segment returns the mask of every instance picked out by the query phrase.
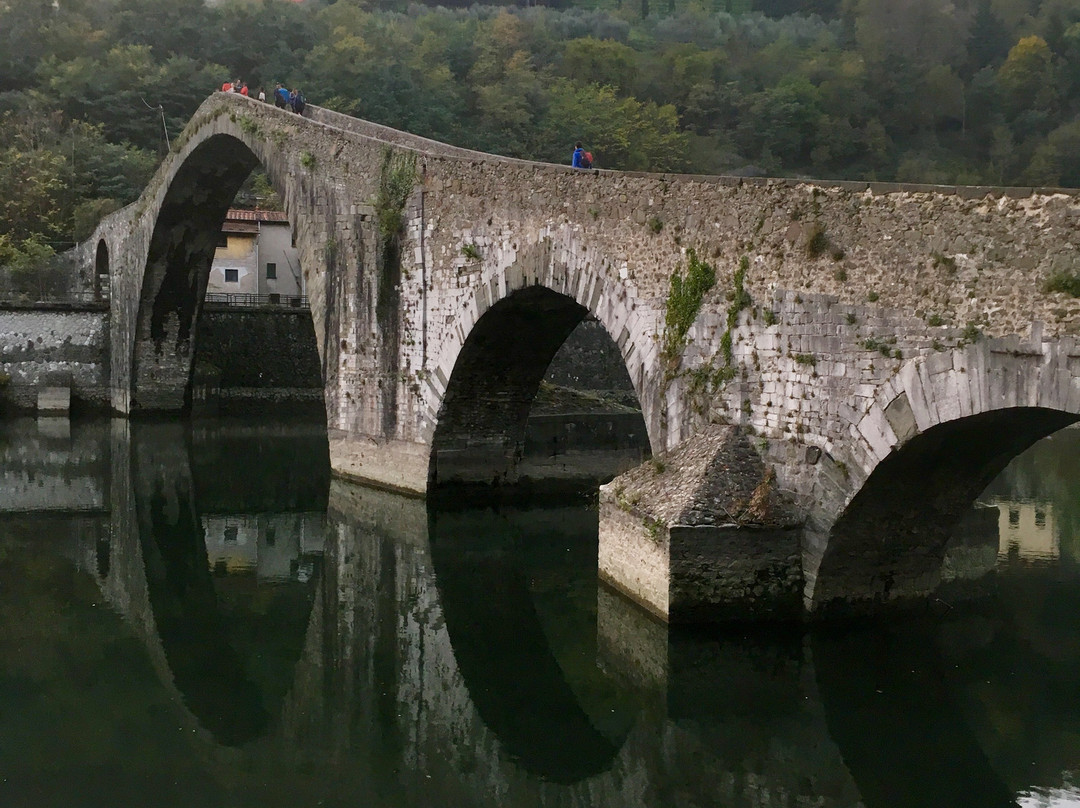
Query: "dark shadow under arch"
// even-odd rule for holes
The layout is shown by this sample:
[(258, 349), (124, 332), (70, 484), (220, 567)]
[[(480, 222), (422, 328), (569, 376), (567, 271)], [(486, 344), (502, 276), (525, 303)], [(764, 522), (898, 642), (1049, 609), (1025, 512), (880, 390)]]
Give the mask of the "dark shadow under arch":
[[(242, 183), (259, 162), (249, 148), (237, 139), (226, 135), (214, 135), (199, 145), (185, 161), (174, 177), (161, 205), (149, 248), (140, 317), (141, 326), (149, 314), (149, 336), (161, 352), (166, 336), (175, 336), (177, 346), (189, 338), (195, 313), (203, 293), (225, 215)], [(169, 316), (177, 316), (179, 329), (175, 335), (167, 335)]]
[(1009, 787), (996, 772), (967, 724), (945, 665), (933, 644), (928, 642), (926, 626), (905, 624), (812, 635), (810, 645), (830, 737), (837, 745), (867, 808), (1014, 808), (1016, 804)]
[[(522, 460), (526, 450), (526, 430), (537, 393), (558, 351), (588, 316), (589, 310), (568, 296), (537, 284), (514, 292), (492, 306), (478, 320), (461, 347), (438, 414), (429, 469), (429, 491), (438, 496), (440, 487), (449, 484), (496, 486), (537, 483)], [(595, 326), (626, 379), (627, 388), (633, 388), (612, 337), (596, 321)], [(635, 440), (644, 444), (647, 437), (643, 418), (634, 428)], [(534, 439), (528, 448), (533, 452), (542, 449)]]
[(950, 421), (919, 433), (879, 463), (832, 528), (819, 570), (813, 598), (818, 613), (836, 616), (926, 595), (925, 583), (941, 566), (945, 546), (975, 499), (1012, 459), (1036, 441), (1078, 420), (1078, 416), (1055, 410), (1025, 407), (997, 410)]
[[(225, 215), (242, 183), (260, 162), (254, 153), (235, 137), (220, 134), (211, 136), (196, 147), (177, 170), (162, 201), (150, 242), (139, 306), (133, 358), (133, 409), (142, 411), (175, 410), (190, 406), (190, 383), (193, 336)], [(142, 365), (155, 363), (155, 380), (147, 382)]]
[(110, 275), (109, 253), (107, 245), (104, 239), (100, 239), (97, 245), (95, 256), (95, 265), (93, 283), (93, 287), (95, 298), (101, 298), (103, 291), (103, 284), (108, 283)]

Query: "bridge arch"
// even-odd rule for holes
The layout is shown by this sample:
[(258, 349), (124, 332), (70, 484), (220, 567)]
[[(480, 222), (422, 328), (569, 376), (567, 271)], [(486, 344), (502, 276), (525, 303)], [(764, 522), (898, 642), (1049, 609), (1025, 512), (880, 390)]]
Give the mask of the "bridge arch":
[(103, 295), (104, 291), (102, 287), (109, 282), (110, 273), (109, 250), (108, 246), (104, 238), (99, 238), (97, 244), (95, 255), (93, 277), (93, 290), (95, 299), (100, 299)]
[(938, 588), (945, 546), (976, 498), (1015, 456), (1043, 437), (1080, 420), (1080, 372), (1072, 340), (1023, 345), (1015, 338), (981, 341), (966, 347), (908, 361), (892, 383), (882, 385), (871, 408), (850, 427), (848, 439), (833, 448), (838, 463), (818, 476), (813, 494), (818, 506), (812, 511), (803, 545), (807, 608), (820, 613), (844, 613), (929, 595)]
[(563, 243), (548, 235), (516, 252), (509, 263), (484, 278), (463, 301), (454, 328), (447, 335), (436, 366), (450, 370), (437, 376), (435, 400), (430, 404), (427, 439), (432, 447), (428, 483), (451, 480), (465, 482), (513, 482), (530, 408), (553, 357), (580, 322), (590, 315), (596, 317), (619, 352), (641, 407), (651, 446), (656, 451), (664, 442), (650, 333), (655, 324), (636, 313), (624, 285), (615, 283), (605, 272), (581, 258), (588, 250)]
[(179, 410), (190, 393), (194, 330), (225, 215), (242, 183), (261, 161), (251, 148), (234, 134), (212, 133), (199, 139), (171, 174), (160, 203), (149, 240), (136, 321), (132, 375), (133, 407), (143, 410)]

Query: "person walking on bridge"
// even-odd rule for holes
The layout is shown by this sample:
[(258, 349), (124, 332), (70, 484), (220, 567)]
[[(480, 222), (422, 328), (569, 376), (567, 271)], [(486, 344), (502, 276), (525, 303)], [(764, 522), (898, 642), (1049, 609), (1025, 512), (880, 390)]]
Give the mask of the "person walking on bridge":
[(587, 169), (592, 168), (592, 163), (591, 154), (585, 151), (581, 142), (579, 140), (575, 145), (572, 157), (572, 167), (576, 168)]

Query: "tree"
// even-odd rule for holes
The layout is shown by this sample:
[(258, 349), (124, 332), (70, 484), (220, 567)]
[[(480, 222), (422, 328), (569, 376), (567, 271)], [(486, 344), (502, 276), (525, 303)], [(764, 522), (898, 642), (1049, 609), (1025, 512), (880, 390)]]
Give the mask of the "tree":
[(752, 95), (747, 99), (735, 137), (745, 155), (754, 157), (764, 145), (789, 169), (806, 165), (810, 160), (815, 134), (823, 114), (817, 89), (803, 77), (793, 76), (785, 79), (774, 87)]
[(556, 162), (567, 162), (574, 140), (581, 140), (593, 154), (598, 167), (631, 170), (669, 171), (685, 169), (686, 138), (678, 132), (678, 118), (672, 105), (659, 106), (651, 102), (644, 103), (632, 98), (619, 98), (612, 88), (595, 85), (579, 85), (565, 79), (557, 79), (549, 90), (547, 109), (539, 125), (534, 153), (536, 157)]
[(1080, 119), (1059, 126), (1049, 133), (1045, 142), (1037, 147), (1031, 161), (1024, 173), (1024, 180), (1034, 185), (1059, 186), (1080, 188)]
[(957, 5), (939, 0), (856, 0), (856, 31), (859, 48), (866, 58), (871, 61), (897, 56), (925, 66), (940, 64), (959, 65), (966, 55), (965, 47), (973, 15)]
[(998, 82), (1013, 110), (1036, 109), (1048, 109), (1056, 100), (1056, 88), (1053, 71), (1053, 55), (1044, 39), (1037, 36), (1022, 37), (1010, 50), (1007, 59), (997, 73)]
[(592, 37), (586, 37), (572, 40), (566, 44), (560, 70), (562, 75), (584, 82), (595, 83), (613, 87), (625, 95), (633, 87), (637, 76), (637, 55), (632, 48), (612, 40), (599, 40)]

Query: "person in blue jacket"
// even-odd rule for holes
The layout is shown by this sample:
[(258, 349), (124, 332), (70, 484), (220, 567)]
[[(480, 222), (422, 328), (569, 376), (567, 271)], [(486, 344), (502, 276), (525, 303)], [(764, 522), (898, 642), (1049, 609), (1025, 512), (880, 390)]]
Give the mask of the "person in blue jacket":
[(575, 146), (572, 157), (572, 167), (577, 168), (589, 168), (585, 157), (586, 153), (580, 141), (575, 144)]
[(276, 87), (274, 95), (275, 101), (275, 105), (280, 108), (289, 108), (289, 91), (279, 82)]

